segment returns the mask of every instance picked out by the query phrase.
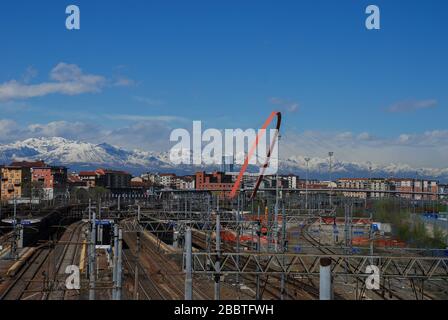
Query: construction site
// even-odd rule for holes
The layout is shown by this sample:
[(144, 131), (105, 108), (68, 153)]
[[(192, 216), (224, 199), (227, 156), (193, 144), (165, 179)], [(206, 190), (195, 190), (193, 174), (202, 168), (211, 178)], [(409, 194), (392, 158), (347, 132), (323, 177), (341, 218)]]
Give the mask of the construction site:
[[(273, 300), (446, 300), (448, 296), (448, 257), (446, 249), (413, 248), (403, 242), (387, 236), (374, 220), (375, 202), (343, 197), (333, 192), (309, 192), (285, 190), (261, 190), (252, 198), (253, 190), (240, 190), (232, 200), (215, 191), (163, 192), (140, 199), (100, 198), (84, 203), (60, 203), (48, 208), (34, 208), (32, 212), (26, 205), (2, 207), (2, 228), (0, 262), (0, 299), (7, 300)], [(411, 207), (411, 202), (397, 199), (395, 204), (401, 208)]]

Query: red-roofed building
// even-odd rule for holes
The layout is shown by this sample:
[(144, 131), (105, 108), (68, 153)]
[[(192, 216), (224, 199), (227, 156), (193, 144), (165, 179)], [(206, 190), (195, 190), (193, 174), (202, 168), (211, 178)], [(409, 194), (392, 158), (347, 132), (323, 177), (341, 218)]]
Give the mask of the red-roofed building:
[(92, 188), (96, 186), (96, 183), (97, 175), (95, 171), (81, 171), (79, 174), (79, 176), (80, 180), (84, 182), (84, 184), (85, 182), (87, 187), (92, 187)]
[(33, 183), (33, 188), (35, 189), (33, 192), (33, 197), (37, 197), (46, 200), (51, 200), (59, 194), (64, 194), (67, 190), (67, 168), (62, 166), (47, 166), (44, 162), (40, 161), (38, 162), (34, 162), (32, 167), (30, 168), (31, 172), (31, 179)]
[(44, 161), (38, 160), (40, 161), (16, 161), (11, 163), (10, 166), (16, 167), (29, 168), (38, 168), (45, 167), (47, 166)]
[(69, 174), (67, 179), (68, 185), (70, 189), (74, 188), (78, 188), (87, 187), (87, 184), (80, 178), (79, 174), (73, 173), (71, 174)]
[(42, 161), (15, 161), (9, 166), (3, 167), (1, 174), (2, 177), (1, 190), (2, 199), (10, 200), (14, 197), (19, 198), (25, 198), (29, 197), (47, 200), (52, 200), (57, 193), (66, 193), (67, 181), (67, 168), (59, 166), (48, 166)]

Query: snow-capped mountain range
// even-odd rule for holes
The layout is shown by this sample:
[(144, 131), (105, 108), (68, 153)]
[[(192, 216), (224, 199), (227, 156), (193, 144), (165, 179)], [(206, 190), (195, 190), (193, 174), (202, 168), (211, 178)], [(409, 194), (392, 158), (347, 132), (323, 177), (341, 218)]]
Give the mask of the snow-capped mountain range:
[[(47, 163), (56, 165), (58, 164), (67, 166), (73, 171), (91, 169), (101, 167), (126, 170), (134, 174), (138, 174), (149, 171), (156, 172), (174, 172), (180, 174), (191, 174), (200, 169), (209, 170), (218, 169), (219, 165), (201, 168), (187, 165), (175, 165), (169, 161), (169, 152), (156, 152), (137, 150), (128, 150), (105, 143), (99, 144), (70, 140), (58, 137), (51, 138), (33, 138), (8, 144), (0, 145), (0, 164), (7, 164), (13, 161), (22, 160), (43, 160)], [(382, 165), (341, 161), (333, 158), (332, 177), (411, 177), (430, 178), (444, 181), (448, 181), (448, 168), (414, 168), (406, 164), (394, 164)], [(280, 160), (280, 173), (293, 173), (304, 177), (306, 170), (306, 161), (304, 156), (299, 155)], [(329, 159), (317, 158), (311, 158), (309, 162), (309, 178), (329, 179)]]

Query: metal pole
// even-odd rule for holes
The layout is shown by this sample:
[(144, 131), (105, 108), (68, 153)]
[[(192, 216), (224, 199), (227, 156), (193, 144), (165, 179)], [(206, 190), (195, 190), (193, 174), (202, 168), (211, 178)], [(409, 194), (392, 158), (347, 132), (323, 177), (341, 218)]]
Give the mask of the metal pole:
[[(286, 219), (284, 203), (282, 201), (282, 239), (283, 253), (285, 253), (286, 253), (287, 249), (286, 230), (287, 225), (286, 224)], [(281, 300), (285, 299), (284, 298), (285, 288), (285, 272), (282, 272), (281, 279)], [(285, 255), (283, 254), (282, 257), (282, 261), (284, 267), (285, 265)]]
[(118, 253), (117, 270), (117, 289), (116, 300), (121, 300), (122, 279), (122, 229), (119, 229), (118, 249)]
[(139, 262), (140, 246), (140, 233), (138, 230), (136, 236), (137, 240), (136, 257), (135, 265), (135, 269), (134, 288), (134, 300), (138, 300), (139, 299), (139, 295), (138, 291), (139, 287), (139, 271), (138, 266)]
[(370, 220), (369, 237), (369, 249), (371, 258), (370, 260), (370, 264), (373, 264), (373, 257), (372, 259), (374, 252), (374, 244), (373, 221), (373, 209), (370, 209)]
[[(241, 206), (240, 199), (240, 192), (238, 195), (238, 204), (236, 217), (237, 225), (237, 240), (236, 247), (237, 253), (236, 262), (239, 267), (239, 262), (240, 244), (240, 225), (239, 221), (240, 213), (240, 204)], [(238, 288), (238, 293), (240, 288), (239, 285), (240, 285), (239, 280), (239, 273), (237, 273), (236, 276), (236, 281)]]
[(185, 247), (186, 263), (185, 272), (186, 270), (185, 279), (185, 300), (191, 300), (193, 299), (192, 276), (192, 236), (191, 229), (189, 226), (186, 230), (185, 239)]
[[(257, 252), (260, 253), (261, 247), (260, 249), (261, 243), (261, 235), (262, 227), (260, 219), (260, 206), (258, 206), (258, 220), (257, 218), (258, 223), (257, 228), (258, 228), (257, 237)], [(258, 273), (257, 272), (256, 279), (256, 300), (260, 300), (260, 277)], [(257, 264), (257, 271), (259, 271), (259, 268)]]
[[(95, 212), (94, 210), (91, 214), (92, 219), (91, 222), (91, 232), (89, 262), (89, 300), (95, 300), (95, 268), (96, 252), (95, 248), (96, 244), (96, 221)], [(89, 213), (91, 210), (91, 200), (89, 200)]]
[(89, 199), (88, 215), (88, 219), (90, 223), (91, 221), (91, 199)]
[(216, 246), (217, 258), (215, 264), (215, 268), (216, 272), (215, 277), (215, 281), (214, 294), (215, 300), (220, 300), (220, 216), (219, 212), (217, 212), (216, 217), (216, 238), (215, 243), (216, 241)]
[(101, 209), (102, 205), (101, 201), (101, 197), (99, 197), (98, 202), (98, 218), (99, 220), (103, 219), (101, 217)]
[(14, 210), (13, 214), (14, 232), (14, 240), (11, 252), (12, 253), (12, 257), (13, 259), (17, 259), (18, 258), (17, 249), (17, 242), (18, 238), (17, 229), (17, 208), (16, 193), (14, 189)]
[(331, 264), (331, 259), (327, 258), (321, 258), (320, 261), (320, 277), (319, 292), (319, 296), (320, 300), (332, 300), (332, 294), (333, 296), (332, 289)]
[(113, 286), (112, 299), (116, 301), (117, 287), (117, 281), (118, 261), (118, 224), (114, 224), (114, 242), (113, 261)]
[[(277, 222), (278, 217), (278, 213), (279, 193), (279, 187), (280, 181), (277, 169), (276, 176), (276, 194), (274, 212), (274, 220), (272, 226), (271, 232), (271, 236), (274, 241), (274, 251), (277, 252), (278, 248), (278, 220)], [(269, 248), (271, 244), (271, 241), (269, 241)], [(280, 136), (278, 142), (279, 145), (280, 140)]]
[(274, 210), (274, 216), (272, 237), (274, 242), (274, 250), (277, 254), (278, 250), (278, 210), (279, 202), (278, 197), (277, 195)]

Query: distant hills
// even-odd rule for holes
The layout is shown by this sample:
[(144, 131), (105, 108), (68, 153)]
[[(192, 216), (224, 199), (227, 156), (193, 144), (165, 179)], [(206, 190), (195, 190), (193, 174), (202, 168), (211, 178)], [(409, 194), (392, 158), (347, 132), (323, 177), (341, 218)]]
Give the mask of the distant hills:
[[(86, 170), (101, 167), (126, 170), (136, 175), (146, 172), (173, 172), (179, 174), (192, 174), (198, 170), (216, 170), (221, 166), (195, 167), (187, 165), (175, 165), (170, 162), (168, 152), (158, 152), (138, 150), (128, 150), (105, 143), (97, 144), (66, 139), (59, 137), (49, 138), (32, 138), (8, 144), (0, 145), (0, 164), (7, 164), (15, 160), (43, 160), (50, 164), (59, 164), (67, 166), (73, 171)], [(441, 169), (437, 168), (414, 168), (406, 164), (392, 164), (384, 165), (350, 162), (334, 160), (332, 178), (347, 177), (411, 177), (428, 178), (443, 181), (448, 181), (448, 168)], [(299, 155), (280, 160), (280, 172), (285, 174), (292, 173), (305, 177), (306, 163), (304, 156)], [(328, 179), (329, 175), (328, 159), (318, 158), (312, 158), (309, 163), (309, 178)]]

